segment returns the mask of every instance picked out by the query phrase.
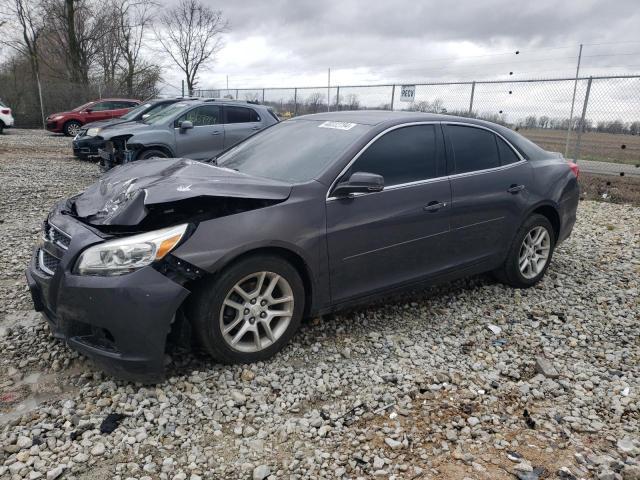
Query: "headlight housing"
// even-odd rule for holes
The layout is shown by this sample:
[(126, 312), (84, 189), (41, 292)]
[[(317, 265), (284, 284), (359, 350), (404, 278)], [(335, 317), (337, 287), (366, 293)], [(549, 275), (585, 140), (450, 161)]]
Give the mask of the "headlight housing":
[(96, 127), (97, 128), (89, 128), (86, 133), (87, 136), (93, 137), (98, 135), (101, 129)]
[(56, 121), (61, 119), (64, 118), (62, 115), (57, 115), (53, 117), (52, 120)]
[(76, 264), (75, 272), (82, 275), (89, 275), (110, 276), (126, 274), (141, 268), (161, 259), (178, 245), (188, 228), (188, 224), (180, 225), (133, 236), (112, 240), (89, 247), (81, 254)]

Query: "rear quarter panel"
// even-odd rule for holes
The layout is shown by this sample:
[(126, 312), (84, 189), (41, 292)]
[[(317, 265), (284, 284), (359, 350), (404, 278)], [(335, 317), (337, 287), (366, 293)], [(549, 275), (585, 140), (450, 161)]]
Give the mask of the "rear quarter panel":
[(579, 187), (577, 179), (564, 159), (551, 158), (530, 161), (534, 181), (530, 189), (533, 203), (531, 210), (543, 205), (552, 205), (558, 213), (560, 218), (560, 229), (558, 241), (562, 241), (568, 237), (575, 222), (579, 198)]

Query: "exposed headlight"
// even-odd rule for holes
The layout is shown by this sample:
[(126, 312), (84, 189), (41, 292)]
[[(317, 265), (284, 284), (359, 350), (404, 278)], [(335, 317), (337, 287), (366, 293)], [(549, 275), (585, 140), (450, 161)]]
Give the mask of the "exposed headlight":
[(180, 241), (186, 232), (188, 223), (176, 226), (110, 241), (89, 247), (80, 256), (76, 264), (76, 272), (83, 275), (100, 275), (109, 276), (125, 274), (146, 266), (157, 260), (161, 259), (171, 251)]
[(89, 128), (86, 133), (87, 136), (93, 137), (98, 135), (101, 129), (99, 128)]

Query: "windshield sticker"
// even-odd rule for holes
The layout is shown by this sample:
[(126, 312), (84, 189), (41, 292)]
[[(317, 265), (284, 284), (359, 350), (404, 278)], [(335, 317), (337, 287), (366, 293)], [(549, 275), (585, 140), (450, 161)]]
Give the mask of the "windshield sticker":
[(354, 123), (343, 122), (333, 121), (325, 121), (319, 125), (319, 128), (328, 128), (342, 130), (349, 130), (356, 126), (358, 124)]

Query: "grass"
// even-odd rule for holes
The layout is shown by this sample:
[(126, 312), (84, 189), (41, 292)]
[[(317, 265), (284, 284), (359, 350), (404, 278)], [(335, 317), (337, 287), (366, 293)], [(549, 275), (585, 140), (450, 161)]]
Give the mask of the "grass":
[[(579, 159), (619, 163), (635, 165), (640, 164), (640, 136), (634, 135), (604, 133), (600, 132), (587, 132), (582, 135)], [(564, 155), (567, 132), (562, 130), (538, 129), (521, 129), (517, 131), (546, 150), (562, 152)], [(567, 158), (574, 158), (577, 136), (576, 132), (571, 132)]]

